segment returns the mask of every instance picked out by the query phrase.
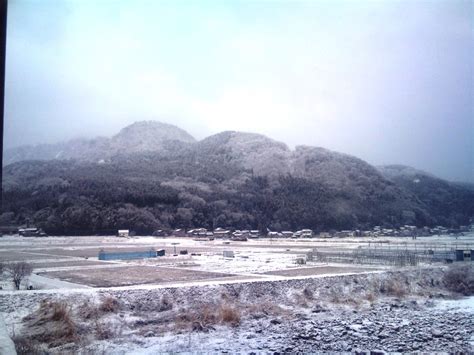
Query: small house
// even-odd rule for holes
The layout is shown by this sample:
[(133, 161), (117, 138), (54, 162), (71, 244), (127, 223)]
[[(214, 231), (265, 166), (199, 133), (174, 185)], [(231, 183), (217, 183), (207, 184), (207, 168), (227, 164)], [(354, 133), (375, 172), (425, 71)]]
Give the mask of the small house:
[(282, 237), (282, 234), (278, 232), (270, 231), (272, 232), (268, 232), (267, 236), (271, 238), (275, 238)]
[(222, 238), (227, 237), (231, 234), (230, 231), (231, 230), (226, 230), (221, 228), (217, 228), (216, 230), (215, 228), (213, 235), (217, 238)]
[(29, 228), (20, 228), (18, 231), (18, 232), (20, 236), (29, 237), (44, 236), (48, 236), (42, 230), (38, 228), (31, 227)]
[(118, 230), (118, 232), (117, 236), (120, 237), (128, 238), (130, 235), (130, 233), (128, 229), (124, 229), (122, 230)]
[(185, 237), (186, 235), (186, 233), (184, 229), (175, 229), (172, 234), (174, 235), (172, 236), (179, 237)]
[(188, 236), (194, 237), (195, 236), (206, 237), (206, 233), (208, 232), (206, 228), (194, 228), (196, 229), (192, 229), (187, 232)]
[(167, 232), (161, 229), (157, 229), (159, 230), (154, 231), (152, 235), (152, 236), (159, 237), (163, 237), (167, 236)]
[(250, 238), (259, 238), (259, 234), (260, 234), (259, 230), (250, 230), (249, 237)]

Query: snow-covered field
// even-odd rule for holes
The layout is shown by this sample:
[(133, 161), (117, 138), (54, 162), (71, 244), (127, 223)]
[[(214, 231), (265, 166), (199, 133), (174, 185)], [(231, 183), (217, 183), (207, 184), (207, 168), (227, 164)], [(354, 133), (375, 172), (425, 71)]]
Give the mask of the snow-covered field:
[[(441, 248), (471, 247), (474, 238), (472, 234), (456, 239), (450, 236), (420, 238), (415, 241), (400, 238), (309, 240), (252, 240), (240, 242), (218, 240), (202, 242), (186, 238), (164, 238), (142, 237), (127, 239), (112, 237), (58, 237), (36, 238), (0, 237), (0, 257), (7, 261), (28, 261), (34, 266), (34, 273), (23, 285), (33, 285), (34, 290), (12, 291), (10, 281), (3, 280), (0, 292), (0, 308), (10, 333), (39, 338), (34, 313), (44, 301), (63, 302), (69, 308), (82, 345), (63, 343), (48, 350), (53, 353), (75, 352), (148, 354), (160, 352), (280, 351), (354, 351), (358, 349), (382, 349), (386, 351), (471, 351), (470, 340), (474, 330), (473, 317), (473, 298), (450, 300), (450, 293), (439, 287), (446, 266), (422, 266), (401, 269), (378, 265), (331, 264), (311, 261), (299, 266), (295, 259), (317, 250), (354, 250), (374, 243), (395, 248), (421, 248), (425, 245), (436, 245)], [(110, 251), (133, 251), (153, 248), (166, 250), (166, 257), (124, 261), (99, 261), (96, 256), (101, 248)], [(109, 297), (117, 302), (113, 311), (100, 311), (101, 304)], [(84, 318), (84, 307), (87, 303), (86, 311), (95, 310), (92, 318)], [(229, 314), (238, 313), (238, 323), (227, 320)], [(234, 251), (234, 258), (223, 257), (223, 251)], [(173, 256), (175, 251), (187, 250), (189, 254)], [(434, 323), (438, 329), (431, 334)]]
[[(320, 248), (327, 248), (332, 245), (337, 249), (353, 249), (366, 244), (367, 240), (359, 240), (354, 239), (330, 241), (324, 240), (296, 240), (292, 239), (278, 240), (250, 240), (246, 242), (238, 242), (221, 240), (207, 241), (197, 241), (190, 238), (165, 238), (141, 237), (126, 239), (114, 237), (61, 237), (27, 238), (15, 236), (7, 236), (0, 239), (0, 256), (4, 262), (17, 261), (28, 261), (34, 268), (34, 275), (23, 284), (38, 289), (74, 288), (76, 284), (78, 288), (93, 287), (127, 286), (144, 284), (148, 285), (170, 283), (169, 270), (173, 268), (174, 281), (178, 283), (219, 279), (226, 277), (234, 282), (240, 277), (244, 280), (251, 278), (264, 279), (280, 279), (285, 276), (270, 275), (266, 273), (292, 269), (303, 269), (314, 270), (314, 275), (319, 275), (324, 269), (326, 273), (333, 273), (331, 268), (327, 268), (327, 264), (309, 262), (305, 265), (296, 265), (296, 259)], [(166, 250), (166, 257), (135, 260), (98, 261), (97, 254), (102, 249), (109, 251), (143, 251), (152, 248)], [(350, 265), (344, 271), (338, 264), (337, 273), (363, 272), (367, 268)], [(132, 274), (143, 265), (143, 271), (136, 280), (123, 278), (119, 276)], [(234, 258), (223, 257), (223, 251), (233, 251)], [(11, 288), (11, 284), (4, 280), (1, 285), (4, 290)], [(188, 251), (187, 255), (172, 256), (184, 250)], [(304, 276), (311, 276), (311, 272), (305, 271)], [(326, 267), (318, 270), (317, 265)]]

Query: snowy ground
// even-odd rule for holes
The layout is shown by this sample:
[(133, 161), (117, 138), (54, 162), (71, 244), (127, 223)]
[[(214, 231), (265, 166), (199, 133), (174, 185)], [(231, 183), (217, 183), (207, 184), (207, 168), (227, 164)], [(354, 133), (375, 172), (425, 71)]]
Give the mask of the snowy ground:
[[(151, 354), (165, 352), (294, 352), (380, 350), (391, 352), (468, 352), (474, 350), (471, 343), (474, 332), (474, 321), (472, 317), (473, 298), (445, 299), (451, 295), (436, 284), (444, 275), (444, 268), (419, 268), (393, 272), (281, 280), (273, 280), (174, 287), (144, 288), (85, 289), (58, 293), (45, 291), (27, 292), (6, 292), (0, 295), (0, 310), (4, 315), (9, 331), (18, 334), (38, 334), (36, 328), (22, 318), (36, 310), (42, 300), (65, 302), (71, 307), (73, 318), (85, 332), (80, 341), (50, 348), (51, 353), (77, 352), (115, 354)], [(118, 301), (117, 309), (111, 312), (97, 312), (97, 318), (84, 319), (83, 303), (99, 305), (108, 296)], [(210, 317), (222, 307), (231, 307), (239, 312), (239, 322), (235, 325)], [(395, 281), (404, 290), (385, 291), (382, 295), (379, 291)], [(103, 339), (98, 329), (105, 326), (111, 332)], [(163, 307), (164, 302), (170, 307)]]
[(437, 302), (436, 306), (440, 311), (463, 312), (470, 313), (474, 313), (474, 296), (463, 298), (458, 299), (450, 300), (452, 299), (446, 300), (441, 300)]
[[(84, 287), (118, 287), (144, 284), (155, 285), (172, 282), (169, 277), (171, 268), (175, 283), (192, 282), (199, 280), (219, 280), (226, 277), (229, 281), (255, 279), (282, 279), (285, 275), (271, 275), (265, 273), (304, 268), (314, 271), (314, 275), (319, 275), (323, 269), (328, 274), (334, 273), (335, 269), (327, 268), (316, 270), (314, 266), (328, 266), (324, 264), (309, 263), (305, 265), (296, 265), (296, 258), (303, 257), (321, 244), (326, 248), (333, 243), (335, 248), (355, 248), (366, 241), (340, 240), (328, 244), (327, 240), (250, 240), (246, 242), (237, 242), (221, 240), (207, 241), (196, 241), (190, 238), (165, 238), (143, 237), (124, 239), (113, 237), (62, 237), (28, 238), (13, 236), (0, 238), (0, 256), (5, 262), (16, 261), (27, 261), (33, 265), (35, 274), (29, 281), (24, 283), (25, 287), (30, 285), (37, 289), (49, 289)], [(151, 248), (166, 250), (166, 257), (125, 261), (99, 261), (96, 256), (102, 248), (108, 251), (142, 251)], [(337, 273), (363, 272), (367, 268), (350, 266), (344, 271), (339, 264)], [(234, 252), (235, 258), (224, 258), (222, 253), (226, 250)], [(143, 271), (134, 281), (133, 274), (137, 272), (137, 267), (143, 267)], [(2, 286), (5, 291), (12, 286), (4, 281)], [(188, 251), (187, 255), (172, 256), (184, 250)], [(132, 275), (132, 279), (120, 277), (117, 275)], [(312, 276), (312, 272), (308, 271), (303, 275)]]
[[(394, 287), (409, 287), (401, 297), (379, 293), (384, 279), (394, 269), (388, 266), (331, 264), (310, 261), (303, 265), (296, 265), (296, 259), (312, 251), (348, 251), (374, 244), (383, 247), (410, 249), (425, 248), (474, 248), (474, 233), (462, 237), (440, 236), (408, 240), (404, 238), (378, 238), (254, 240), (236, 242), (220, 240), (199, 242), (188, 238), (165, 238), (143, 237), (124, 239), (113, 237), (56, 237), (38, 238), (0, 237), (0, 257), (2, 261), (28, 261), (34, 266), (34, 273), (22, 286), (32, 285), (34, 290), (13, 291), (11, 282), (3, 279), (0, 292), (0, 309), (11, 334), (31, 331), (22, 319), (36, 310), (43, 299), (66, 301), (89, 335), (83, 339), (82, 350), (94, 353), (128, 353), (145, 354), (182, 351), (248, 351), (353, 351), (367, 345), (364, 349), (383, 349), (387, 351), (471, 351), (473, 299), (442, 299), (450, 296), (433, 281), (442, 277), (442, 271), (431, 271), (431, 266), (423, 265), (417, 268), (395, 269), (402, 275)], [(207, 302), (216, 310), (224, 306), (236, 307), (242, 315), (239, 325), (234, 327), (219, 321), (204, 330), (193, 330), (193, 318), (203, 316), (194, 314)], [(101, 248), (110, 251), (132, 251), (153, 249), (166, 249), (166, 257), (128, 261), (99, 261), (96, 256)], [(94, 323), (82, 320), (78, 307), (85, 302), (99, 303), (108, 295), (120, 301), (120, 309), (114, 314), (99, 314)], [(77, 352), (78, 348), (71, 344), (49, 350), (54, 353)], [(172, 310), (158, 311), (164, 298), (172, 300)], [(96, 328), (106, 326), (112, 333), (104, 340)], [(223, 258), (224, 250), (234, 251), (235, 258)], [(188, 255), (172, 256), (176, 252), (187, 249)], [(433, 324), (439, 324), (440, 329), (430, 333)], [(407, 340), (403, 342), (397, 332), (402, 332)]]
[[(202, 280), (221, 279), (217, 274), (209, 278), (214, 273), (229, 274), (229, 281), (234, 281), (239, 274), (244, 281), (250, 277), (261, 279), (277, 276), (278, 271), (309, 268), (300, 275), (312, 276), (310, 269), (314, 271), (314, 276), (321, 273), (314, 267), (327, 265), (311, 263), (304, 265), (295, 265), (296, 258), (303, 256), (312, 251), (350, 251), (361, 247), (374, 246), (409, 249), (430, 248), (456, 248), (461, 247), (474, 248), (474, 233), (460, 237), (444, 236), (423, 237), (418, 239), (385, 237), (373, 238), (315, 239), (251, 239), (246, 242), (237, 242), (217, 239), (213, 241), (197, 241), (190, 238), (168, 238), (140, 237), (125, 239), (114, 237), (62, 237), (28, 238), (16, 236), (6, 236), (0, 239), (0, 259), (5, 262), (14, 261), (27, 261), (35, 267), (34, 273), (41, 275), (41, 282), (34, 282), (40, 279), (33, 277), (31, 285), (40, 289), (67, 287), (76, 284), (84, 286), (108, 286), (115, 283), (105, 279), (103, 285), (98, 282), (88, 284), (86, 280), (102, 274), (107, 275), (105, 269), (111, 268), (111, 277), (117, 273), (127, 274), (127, 269), (142, 265), (191, 270), (195, 271), (196, 279)], [(166, 257), (161, 258), (127, 261), (97, 261), (97, 254), (102, 248), (108, 251), (126, 251), (147, 250), (151, 248), (166, 250)], [(165, 273), (166, 269), (157, 268), (154, 272), (150, 272), (150, 279), (145, 278), (137, 281), (147, 285), (160, 284), (165, 278), (157, 277), (157, 273)], [(346, 272), (337, 269), (337, 273), (347, 273), (364, 271), (360, 268), (348, 265)], [(224, 258), (222, 253), (226, 250), (235, 252), (235, 258)], [(183, 250), (188, 250), (188, 255), (171, 256)], [(281, 272), (279, 278), (290, 274), (298, 276), (298, 272), (289, 273)], [(320, 268), (332, 275), (336, 269)], [(186, 281), (182, 276), (175, 280), (180, 283)], [(134, 283), (127, 282), (116, 286), (126, 286)], [(4, 289), (11, 287), (3, 282)], [(63, 284), (52, 279), (68, 282)], [(196, 281), (190, 276), (189, 282)]]

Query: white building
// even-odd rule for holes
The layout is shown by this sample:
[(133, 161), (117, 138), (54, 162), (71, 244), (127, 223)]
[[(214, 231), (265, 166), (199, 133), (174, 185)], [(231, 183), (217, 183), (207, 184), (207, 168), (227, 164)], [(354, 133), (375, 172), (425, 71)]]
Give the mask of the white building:
[(118, 237), (123, 237), (128, 238), (130, 233), (129, 234), (129, 230), (118, 230)]

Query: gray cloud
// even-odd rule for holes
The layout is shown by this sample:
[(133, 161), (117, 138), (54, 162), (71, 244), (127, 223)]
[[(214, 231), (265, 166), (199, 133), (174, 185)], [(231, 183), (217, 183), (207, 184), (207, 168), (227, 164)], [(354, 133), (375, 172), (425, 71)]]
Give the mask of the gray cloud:
[(399, 163), (415, 166), (451, 180), (474, 181), (473, 73), (474, 29), (472, 1), (242, 1), (216, 2), (132, 1), (18, 0), (9, 4), (7, 45), (5, 143), (9, 147), (28, 143), (51, 142), (82, 136), (111, 135), (127, 124), (144, 119), (157, 119), (176, 124), (199, 138), (228, 129), (253, 131), (265, 134), (293, 146), (303, 144), (322, 146), (358, 156), (374, 164)]

